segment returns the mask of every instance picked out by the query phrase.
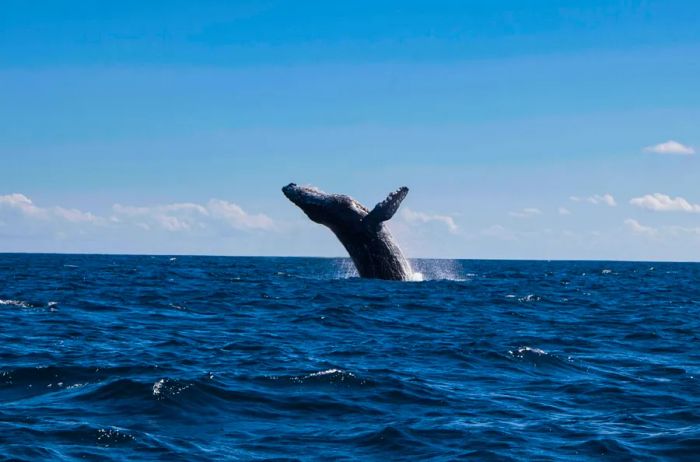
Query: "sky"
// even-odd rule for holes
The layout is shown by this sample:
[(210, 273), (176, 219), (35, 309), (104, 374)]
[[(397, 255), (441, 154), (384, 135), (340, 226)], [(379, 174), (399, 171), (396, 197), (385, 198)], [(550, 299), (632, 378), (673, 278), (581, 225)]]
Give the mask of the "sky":
[(346, 252), (329, 231), (311, 222), (280, 193), (288, 182), (315, 185), (328, 192), (350, 194), (370, 208), (399, 186), (408, 185), (410, 193), (389, 227), (409, 257), (700, 261), (700, 22), (700, 3), (691, 0), (625, 1), (356, 1), (352, 2), (290, 1), (47, 1), (40, 3), (4, 0), (0, 4), (0, 252), (341, 256)]

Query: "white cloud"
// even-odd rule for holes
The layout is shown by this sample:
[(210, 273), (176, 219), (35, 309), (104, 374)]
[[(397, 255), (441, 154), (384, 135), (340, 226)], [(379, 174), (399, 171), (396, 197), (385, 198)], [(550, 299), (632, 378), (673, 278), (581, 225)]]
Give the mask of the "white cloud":
[(13, 209), (20, 212), (22, 214), (27, 216), (42, 217), (45, 215), (45, 210), (41, 209), (34, 205), (32, 201), (29, 198), (22, 194), (16, 193), (0, 196), (0, 207), (9, 209)]
[(207, 209), (212, 218), (222, 220), (232, 227), (238, 229), (255, 229), (268, 230), (274, 227), (273, 220), (263, 214), (252, 215), (244, 211), (241, 207), (236, 204), (222, 200), (216, 199), (211, 199), (207, 205)]
[(691, 155), (695, 153), (694, 148), (682, 144), (678, 142), (673, 140), (669, 140), (669, 141), (644, 148), (645, 153), (646, 152), (661, 154)]
[(672, 198), (664, 194), (656, 193), (654, 194), (648, 194), (641, 197), (634, 198), (630, 200), (630, 204), (645, 209), (658, 212), (675, 212), (696, 213), (700, 213), (700, 205), (690, 203), (685, 199), (681, 197)]
[(89, 212), (83, 212), (77, 209), (68, 209), (61, 207), (54, 207), (52, 210), (55, 215), (60, 217), (69, 222), (78, 223), (102, 223), (104, 219), (96, 216)]
[(414, 211), (407, 207), (402, 209), (402, 216), (405, 221), (409, 223), (423, 223), (436, 222), (444, 224), (447, 228), (449, 232), (454, 233), (458, 232), (458, 227), (452, 217), (447, 215), (430, 214)]
[(571, 215), (571, 211), (564, 207), (559, 207), (558, 212), (561, 215)]
[(665, 229), (671, 234), (675, 236), (679, 235), (688, 234), (698, 236), (700, 236), (700, 227), (690, 227), (674, 226), (670, 226)]
[(542, 214), (541, 210), (537, 208), (523, 208), (522, 210), (518, 211), (513, 211), (509, 212), (509, 215), (513, 217), (522, 218), (527, 218)]
[(114, 214), (111, 218), (112, 222), (131, 223), (146, 230), (157, 229), (163, 229), (171, 232), (188, 231), (208, 228), (216, 225), (241, 230), (268, 230), (274, 227), (274, 221), (263, 214), (249, 214), (237, 204), (218, 199), (212, 199), (203, 205), (192, 203), (177, 203), (142, 207), (128, 206), (115, 204), (112, 209)]
[(61, 206), (44, 208), (36, 206), (31, 199), (24, 195), (19, 193), (0, 196), (0, 210), (7, 209), (17, 212), (22, 216), (26, 218), (44, 220), (56, 220), (74, 223), (103, 223), (102, 219), (88, 212), (84, 212), (76, 209), (68, 209)]
[(203, 206), (191, 203), (175, 203), (173, 204), (151, 206), (125, 206), (120, 204), (116, 204), (111, 208), (114, 214), (111, 218), (111, 221), (125, 224), (133, 224), (145, 230), (158, 229), (158, 228), (173, 232), (180, 231), (185, 231), (200, 228), (201, 229), (206, 227), (205, 221), (209, 213)]
[(624, 223), (632, 232), (652, 237), (679, 237), (683, 236), (700, 237), (700, 227), (686, 227), (674, 225), (672, 226), (665, 226), (657, 228), (640, 224), (637, 220), (631, 219), (627, 219)]
[(634, 233), (654, 237), (658, 235), (658, 230), (655, 228), (647, 226), (641, 224), (636, 220), (632, 219), (628, 219), (624, 221), (624, 222), (627, 227)]
[(614, 197), (610, 194), (607, 193), (602, 195), (597, 194), (588, 197), (570, 196), (570, 200), (574, 202), (587, 202), (596, 205), (606, 205), (612, 207), (616, 207), (617, 203)]
[(111, 216), (103, 217), (73, 208), (59, 206), (49, 207), (38, 207), (33, 201), (23, 194), (16, 193), (0, 196), (0, 218), (6, 224), (10, 223), (15, 225), (16, 232), (21, 234), (20, 224), (31, 225), (33, 229), (44, 229), (47, 234), (52, 233), (56, 235), (64, 232), (70, 224), (70, 229), (84, 231), (86, 225), (96, 225), (118, 229), (132, 227), (147, 231), (162, 230), (173, 232), (185, 232), (215, 228), (221, 230), (231, 229), (242, 230), (270, 230), (274, 228), (274, 221), (264, 214), (250, 214), (237, 204), (214, 198), (205, 204), (187, 203), (178, 203), (149, 206), (133, 206), (117, 204), (113, 205)]

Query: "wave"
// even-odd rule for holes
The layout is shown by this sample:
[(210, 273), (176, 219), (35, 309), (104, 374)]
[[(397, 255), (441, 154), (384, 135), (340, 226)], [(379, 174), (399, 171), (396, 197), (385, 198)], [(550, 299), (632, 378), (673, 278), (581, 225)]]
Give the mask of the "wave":
[[(409, 282), (436, 281), (466, 281), (475, 276), (475, 273), (465, 273), (461, 265), (457, 260), (437, 259), (410, 259), (409, 263), (411, 267), (411, 277)], [(358, 278), (358, 273), (351, 259), (347, 258), (343, 258), (334, 260), (335, 269), (330, 276), (334, 279), (343, 279)]]
[(31, 307), (31, 306), (28, 302), (17, 300), (6, 300), (0, 299), (0, 305), (15, 306), (25, 308)]
[(426, 282), (411, 284), (338, 278), (338, 260), (186, 257), (161, 257), (0, 255), (0, 315), (4, 316), (0, 345), (0, 460), (240, 460), (284, 458), (361, 459), (595, 460), (603, 453), (616, 460), (693, 460), (700, 446), (697, 382), (700, 376), (700, 358), (697, 353), (700, 265), (648, 264), (592, 262), (413, 261)]
[(54, 301), (50, 301), (45, 303), (37, 302), (32, 302), (20, 300), (6, 299), (0, 299), (0, 307), (4, 306), (9, 307), (27, 308), (40, 309), (47, 309), (50, 311), (56, 311), (58, 308), (58, 302)]
[(280, 383), (284, 383), (292, 385), (308, 385), (312, 386), (333, 385), (339, 385), (351, 387), (356, 386), (370, 386), (374, 384), (371, 381), (360, 377), (351, 372), (336, 368), (332, 368), (300, 375), (267, 376), (263, 379)]

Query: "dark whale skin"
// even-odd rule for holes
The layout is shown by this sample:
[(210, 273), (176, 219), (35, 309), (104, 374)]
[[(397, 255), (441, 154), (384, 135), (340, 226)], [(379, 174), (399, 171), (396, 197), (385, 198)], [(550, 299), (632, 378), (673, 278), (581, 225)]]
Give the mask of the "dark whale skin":
[(411, 279), (413, 274), (409, 263), (402, 253), (385, 224), (395, 213), (408, 192), (408, 187), (401, 187), (375, 206), (371, 211), (354, 199), (347, 195), (329, 194), (309, 186), (301, 186), (291, 183), (281, 189), (285, 196), (301, 209), (313, 221), (330, 228), (348, 252), (360, 276), (364, 278), (405, 281)]

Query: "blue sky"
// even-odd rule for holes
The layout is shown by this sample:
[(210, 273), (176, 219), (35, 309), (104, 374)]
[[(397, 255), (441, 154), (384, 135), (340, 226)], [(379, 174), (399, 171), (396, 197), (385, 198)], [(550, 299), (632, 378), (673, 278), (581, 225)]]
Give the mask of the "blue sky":
[(0, 23), (0, 251), (24, 251), (252, 255), (343, 255), (343, 249), (328, 231), (308, 221), (279, 191), (290, 180), (348, 194), (371, 206), (401, 184), (412, 190), (390, 226), (409, 257), (483, 258), (700, 260), (700, 90), (700, 3), (689, 1), (562, 1), (300, 2), (43, 2), (41, 9), (26, 2), (5, 0)]

